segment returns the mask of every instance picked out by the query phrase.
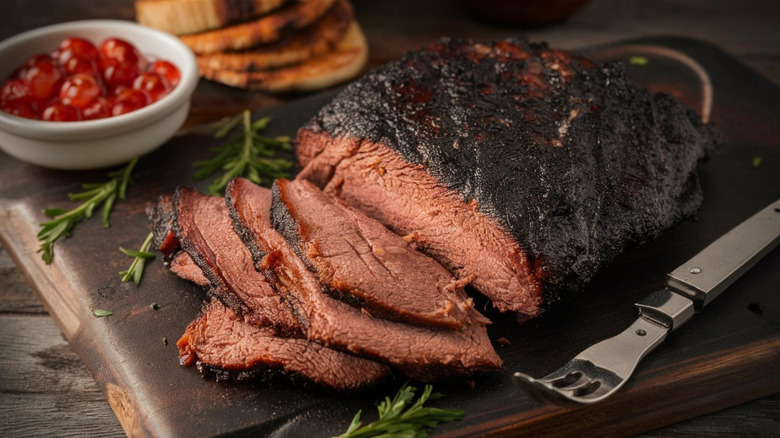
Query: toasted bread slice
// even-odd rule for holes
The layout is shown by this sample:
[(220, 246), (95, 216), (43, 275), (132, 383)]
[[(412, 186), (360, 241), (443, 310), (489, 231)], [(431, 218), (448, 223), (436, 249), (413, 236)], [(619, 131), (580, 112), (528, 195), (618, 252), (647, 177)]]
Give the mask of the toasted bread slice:
[(309, 91), (325, 88), (352, 78), (358, 74), (366, 64), (368, 53), (368, 46), (364, 35), (358, 23), (353, 20), (348, 31), (340, 43), (332, 51), (300, 64), (269, 71), (251, 72), (220, 69), (202, 68), (200, 72), (203, 77), (235, 87), (273, 92), (300, 91)]
[(249, 72), (267, 70), (300, 63), (333, 50), (336, 45), (343, 39), (352, 22), (353, 14), (351, 5), (345, 0), (336, 0), (334, 4), (322, 18), (313, 25), (269, 45), (263, 46), (244, 52), (220, 53), (198, 56), (198, 64), (201, 69), (233, 70)]
[(200, 32), (247, 20), (274, 10), (283, 5), (288, 0), (136, 0), (135, 4), (136, 16), (137, 21), (141, 24), (159, 29), (172, 34), (179, 35)]
[(292, 30), (303, 28), (312, 24), (322, 17), (331, 6), (334, 0), (307, 0), (294, 3), (288, 7), (258, 19), (225, 28), (197, 34), (184, 36), (180, 39), (186, 44), (197, 54), (209, 54), (221, 52), (242, 50), (261, 44), (275, 42)]

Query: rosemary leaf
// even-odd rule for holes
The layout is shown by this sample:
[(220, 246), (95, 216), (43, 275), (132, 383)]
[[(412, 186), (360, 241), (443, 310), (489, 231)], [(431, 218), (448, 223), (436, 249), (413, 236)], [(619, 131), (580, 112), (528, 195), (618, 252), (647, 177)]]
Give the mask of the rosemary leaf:
[(356, 414), (345, 433), (335, 438), (401, 437), (408, 437), (412, 438), (427, 437), (431, 430), (441, 423), (459, 420), (463, 417), (465, 411), (454, 409), (444, 409), (424, 407), (425, 401), (439, 399), (442, 394), (432, 393), (432, 385), (426, 385), (423, 392), (419, 398), (413, 402), (416, 389), (405, 383), (392, 400), (388, 397), (377, 407), (379, 419), (365, 426), (360, 422), (361, 410)]
[(290, 176), (288, 170), (292, 168), (292, 162), (285, 159), (275, 158), (279, 152), (293, 150), (289, 137), (282, 137), (270, 138), (262, 136), (262, 132), (268, 125), (271, 119), (267, 117), (252, 122), (250, 110), (246, 110), (231, 119), (216, 133), (215, 138), (220, 139), (226, 139), (222, 144), (212, 150), (212, 156), (209, 160), (198, 161), (193, 164), (196, 169), (192, 179), (200, 180), (221, 171), (221, 175), (214, 179), (208, 190), (209, 194), (218, 195), (223, 194), (224, 188), (233, 178), (244, 177), (257, 184), (271, 185), (273, 179)]
[(143, 258), (145, 259), (154, 258), (155, 254), (153, 253), (141, 251), (130, 250), (120, 247), (120, 250), (125, 254), (131, 257)]
[(48, 218), (53, 218), (66, 212), (66, 210), (59, 208), (46, 208), (44, 209), (44, 213)]
[(223, 138), (230, 133), (233, 129), (241, 120), (241, 114), (237, 114), (228, 120), (223, 127), (216, 132), (215, 138), (219, 139)]
[(143, 274), (146, 261), (155, 257), (155, 255), (149, 251), (154, 234), (150, 232), (147, 236), (139, 250), (131, 250), (120, 247), (120, 251), (134, 259), (128, 269), (119, 273), (122, 282), (127, 282), (132, 280), (137, 287), (140, 284)]
[(103, 226), (106, 228), (110, 227), (109, 217), (115, 201), (117, 197), (116, 193), (112, 193), (108, 198), (104, 204), (103, 212), (102, 216)]
[(40, 252), (45, 263), (50, 264), (53, 259), (53, 247), (55, 242), (61, 238), (69, 236), (73, 227), (79, 222), (92, 216), (95, 208), (103, 204), (102, 218), (104, 227), (110, 227), (109, 216), (116, 199), (124, 200), (126, 189), (130, 182), (130, 176), (138, 160), (136, 157), (120, 170), (108, 173), (109, 180), (102, 183), (88, 183), (82, 185), (83, 192), (67, 194), (71, 201), (84, 201), (80, 205), (70, 210), (58, 208), (44, 208), (44, 214), (52, 220), (40, 224), (41, 228), (37, 237), (41, 244), (36, 252)]

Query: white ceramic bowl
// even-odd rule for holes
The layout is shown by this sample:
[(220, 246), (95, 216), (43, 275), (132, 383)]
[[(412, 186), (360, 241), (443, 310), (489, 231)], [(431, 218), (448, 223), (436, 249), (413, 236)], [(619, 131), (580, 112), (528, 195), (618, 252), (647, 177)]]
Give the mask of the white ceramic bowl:
[(168, 95), (148, 106), (123, 115), (96, 120), (73, 122), (48, 122), (16, 117), (0, 110), (0, 148), (13, 157), (44, 167), (72, 170), (98, 168), (119, 164), (149, 152), (163, 144), (180, 128), (188, 114), (191, 95), (197, 85), (198, 77), (196, 60), (191, 50), (177, 38), (157, 30), (126, 21), (108, 20), (85, 20), (53, 25), (22, 33), (0, 43), (0, 82), (6, 80), (15, 68), (22, 65), (32, 54), (53, 52), (63, 39), (74, 36), (84, 38), (98, 45), (105, 39), (113, 36), (127, 40), (137, 47), (142, 54), (153, 59), (165, 59), (177, 66), (181, 74), (181, 81)]

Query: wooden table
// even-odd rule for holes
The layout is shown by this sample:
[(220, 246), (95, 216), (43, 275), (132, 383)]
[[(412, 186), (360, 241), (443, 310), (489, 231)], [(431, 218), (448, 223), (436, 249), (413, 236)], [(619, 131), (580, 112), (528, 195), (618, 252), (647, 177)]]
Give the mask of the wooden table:
[[(544, 40), (555, 46), (568, 49), (642, 36), (674, 34), (697, 38), (714, 43), (780, 85), (780, 2), (768, 1), (741, 2), (708, 0), (690, 1), (654, 0), (595, 0), (577, 15), (563, 24), (541, 28), (517, 28), (496, 26), (475, 18), (456, 0), (378, 2), (355, 0), (356, 13), (370, 41), (372, 66), (394, 59), (407, 50), (425, 45), (442, 36), (496, 39), (526, 33), (532, 40)], [(0, 436), (122, 436), (123, 432), (104, 396), (76, 355), (62, 338), (58, 329), (6, 252), (0, 248), (0, 358)], [(0, 22), (0, 39), (43, 25), (79, 19), (106, 18), (133, 19), (132, 0), (4, 0)], [(780, 394), (648, 432), (644, 436), (721, 435), (771, 436), (780, 432)], [(242, 92), (203, 81), (195, 93), (188, 126), (212, 120), (248, 107), (259, 111), (294, 99), (294, 95), (276, 96)]]

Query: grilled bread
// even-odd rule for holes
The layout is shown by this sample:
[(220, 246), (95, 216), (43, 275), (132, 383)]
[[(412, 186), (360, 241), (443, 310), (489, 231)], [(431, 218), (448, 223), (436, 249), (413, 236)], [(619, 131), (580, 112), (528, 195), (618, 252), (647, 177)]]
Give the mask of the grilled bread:
[(278, 8), (284, 4), (287, 0), (136, 0), (135, 4), (136, 16), (137, 21), (141, 24), (159, 29), (172, 34), (179, 35), (201, 32), (246, 20), (269, 12)]
[(289, 7), (252, 21), (216, 30), (193, 35), (182, 36), (182, 41), (190, 47), (196, 54), (207, 54), (246, 49), (259, 44), (264, 44), (276, 41), (290, 31), (306, 27), (312, 24), (322, 17), (330, 7), (334, 0), (305, 0), (293, 4)]
[(274, 70), (253, 72), (211, 68), (205, 65), (200, 66), (200, 72), (203, 77), (231, 86), (248, 89), (275, 92), (298, 91), (309, 91), (325, 88), (351, 78), (358, 74), (365, 65), (367, 59), (368, 49), (365, 37), (358, 23), (353, 20), (345, 36), (332, 51), (300, 64), (281, 68)]
[(269, 45), (262, 46), (248, 51), (228, 53), (218, 53), (198, 56), (198, 64), (201, 69), (226, 70), (243, 71), (248, 72), (272, 69), (301, 63), (330, 51), (343, 39), (352, 22), (353, 14), (351, 5), (345, 0), (337, 0), (322, 18), (313, 25)]

